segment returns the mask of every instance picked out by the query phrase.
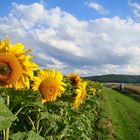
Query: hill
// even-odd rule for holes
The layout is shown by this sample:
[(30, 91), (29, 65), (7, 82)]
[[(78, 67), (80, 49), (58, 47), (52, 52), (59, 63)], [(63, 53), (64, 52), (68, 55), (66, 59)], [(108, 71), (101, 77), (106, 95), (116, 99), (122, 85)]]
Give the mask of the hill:
[(100, 82), (113, 82), (118, 83), (122, 82), (127, 83), (140, 83), (140, 75), (128, 75), (114, 74), (109, 74), (111, 75), (107, 75), (95, 76), (85, 77), (85, 79), (87, 79)]

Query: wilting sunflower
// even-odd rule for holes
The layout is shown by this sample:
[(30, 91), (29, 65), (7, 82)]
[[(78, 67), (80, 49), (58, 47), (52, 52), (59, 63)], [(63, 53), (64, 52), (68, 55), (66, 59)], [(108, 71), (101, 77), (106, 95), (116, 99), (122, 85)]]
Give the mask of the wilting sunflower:
[(17, 43), (12, 46), (12, 45), (9, 38), (8, 37), (3, 41), (0, 40), (0, 85), (1, 87), (14, 88), (18, 89), (21, 88), (28, 88), (30, 87), (29, 78), (33, 76), (33, 71), (37, 69), (37, 64), (35, 64), (35, 63), (28, 60), (34, 56), (27, 55), (27, 56), (24, 55), (32, 50), (28, 49), (30, 50), (24, 50), (24, 45), (20, 43)]
[(80, 75), (79, 77), (76, 73), (72, 73), (68, 75), (68, 79), (70, 80), (72, 85), (77, 87), (77, 85), (78, 87), (81, 81)]
[(50, 70), (44, 71), (46, 70), (40, 70), (37, 75), (38, 76), (33, 78), (33, 83), (32, 87), (34, 91), (40, 90), (38, 91), (41, 93), (42, 99), (42, 103), (44, 103), (50, 101), (55, 101), (58, 96), (60, 97), (64, 90), (65, 90), (64, 87), (65, 86), (67, 85), (63, 82), (62, 83), (63, 77), (63, 76), (60, 71), (56, 72), (55, 70)]
[(74, 100), (73, 107), (74, 109), (78, 109), (78, 108), (83, 101), (87, 94), (86, 87), (87, 83), (86, 82), (82, 82), (82, 84), (81, 82), (78, 89), (76, 89), (76, 92), (77, 96), (75, 98), (75, 102)]

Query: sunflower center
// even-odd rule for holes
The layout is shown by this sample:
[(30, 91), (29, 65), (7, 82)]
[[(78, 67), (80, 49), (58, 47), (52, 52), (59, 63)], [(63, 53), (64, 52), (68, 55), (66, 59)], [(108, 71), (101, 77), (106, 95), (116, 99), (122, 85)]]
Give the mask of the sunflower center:
[(53, 94), (55, 91), (54, 87), (50, 87), (47, 89), (47, 93), (50, 95), (54, 95)]
[(22, 75), (22, 67), (19, 60), (12, 54), (10, 53), (2, 53), (4, 54), (0, 54), (0, 82), (2, 82), (2, 84), (11, 84), (19, 80)]
[(77, 86), (78, 85), (80, 80), (76, 77), (73, 77), (69, 80), (71, 80), (72, 84), (73, 85)]
[(11, 70), (10, 66), (6, 63), (0, 63), (0, 76), (9, 76), (9, 75), (11, 71)]
[(57, 91), (57, 85), (53, 82), (45, 80), (43, 81), (42, 82), (39, 87), (39, 90), (43, 98), (46, 99), (51, 97), (54, 96)]
[(77, 82), (76, 78), (73, 78), (72, 82), (75, 86), (77, 83)]

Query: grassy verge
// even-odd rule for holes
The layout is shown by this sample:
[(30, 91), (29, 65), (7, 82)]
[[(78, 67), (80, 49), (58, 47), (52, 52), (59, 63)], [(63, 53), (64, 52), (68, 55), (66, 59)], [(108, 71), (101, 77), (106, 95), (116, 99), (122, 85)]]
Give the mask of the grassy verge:
[(106, 88), (104, 88), (101, 103), (101, 109), (102, 107), (101, 114), (101, 118), (99, 124), (99, 129), (104, 128), (101, 133), (102, 133), (102, 135), (98, 135), (99, 139), (103, 139), (103, 140), (107, 139), (128, 140), (140, 140), (140, 102), (138, 102), (129, 97), (122, 94), (116, 91)]

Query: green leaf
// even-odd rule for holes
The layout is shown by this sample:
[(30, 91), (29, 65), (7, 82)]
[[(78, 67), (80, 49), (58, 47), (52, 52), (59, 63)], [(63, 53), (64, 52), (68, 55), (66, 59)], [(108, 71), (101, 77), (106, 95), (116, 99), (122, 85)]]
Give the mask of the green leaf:
[(27, 133), (25, 132), (20, 132), (13, 134), (11, 139), (14, 140), (46, 140), (44, 138), (32, 130)]
[(49, 113), (47, 111), (45, 112), (41, 112), (41, 115), (40, 120), (41, 120), (45, 119), (49, 117)]
[(12, 89), (8, 91), (8, 93), (11, 99), (12, 103), (11, 109), (12, 108), (13, 108), (20, 105), (20, 104), (23, 105), (36, 106), (40, 108), (44, 108), (44, 107), (41, 102), (41, 97), (40, 93), (32, 91), (33, 90), (23, 90), (25, 89), (17, 90)]
[(61, 118), (56, 114), (48, 113), (47, 111), (45, 112), (41, 112), (41, 115), (40, 120), (46, 119), (53, 120), (59, 120)]
[(45, 140), (43, 137), (36, 133), (32, 130), (28, 133), (27, 138), (26, 140)]
[(13, 140), (25, 140), (25, 139), (27, 136), (26, 132), (20, 132), (13, 134), (11, 138)]
[(4, 102), (3, 98), (0, 96), (0, 131), (9, 127), (10, 127), (10, 126), (12, 123), (16, 118), (17, 117), (13, 114), (12, 113), (7, 107)]
[(33, 92), (32, 90), (26, 90), (22, 89), (24, 90), (20, 89), (22, 90), (16, 90), (12, 89), (8, 92), (9, 94), (9, 96), (13, 99), (11, 100), (15, 103), (19, 103), (23, 102), (28, 103), (39, 102), (41, 98), (40, 99), (41, 95), (37, 92)]

